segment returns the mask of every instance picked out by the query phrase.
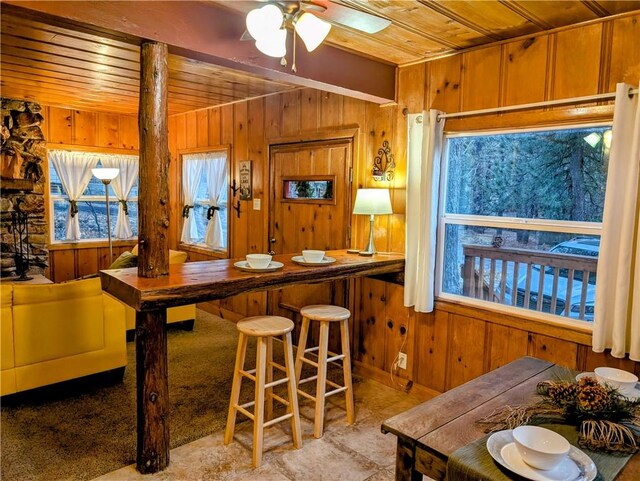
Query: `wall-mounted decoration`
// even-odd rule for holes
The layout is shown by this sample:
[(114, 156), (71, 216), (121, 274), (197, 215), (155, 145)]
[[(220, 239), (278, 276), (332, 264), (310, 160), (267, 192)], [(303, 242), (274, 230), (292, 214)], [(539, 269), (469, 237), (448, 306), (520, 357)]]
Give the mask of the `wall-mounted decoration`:
[(378, 150), (378, 154), (375, 158), (372, 173), (373, 179), (377, 181), (391, 181), (394, 177), (394, 172), (395, 164), (393, 156), (390, 148), (389, 143), (386, 139), (382, 145), (382, 147)]
[(240, 196), (240, 200), (250, 200), (252, 197), (252, 166), (251, 161), (240, 161), (239, 164)]
[(335, 204), (334, 190), (335, 180), (335, 176), (292, 176), (283, 179), (282, 198), (282, 202), (303, 202), (316, 204), (321, 203)]

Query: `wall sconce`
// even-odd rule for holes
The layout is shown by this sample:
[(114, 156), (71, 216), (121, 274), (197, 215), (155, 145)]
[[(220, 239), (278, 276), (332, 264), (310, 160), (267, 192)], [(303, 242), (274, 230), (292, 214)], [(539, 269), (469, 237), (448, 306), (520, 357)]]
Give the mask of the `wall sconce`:
[(375, 158), (372, 173), (373, 179), (376, 181), (391, 181), (394, 177), (395, 162), (389, 146), (389, 142), (385, 140), (382, 145), (382, 147), (378, 150), (378, 154)]

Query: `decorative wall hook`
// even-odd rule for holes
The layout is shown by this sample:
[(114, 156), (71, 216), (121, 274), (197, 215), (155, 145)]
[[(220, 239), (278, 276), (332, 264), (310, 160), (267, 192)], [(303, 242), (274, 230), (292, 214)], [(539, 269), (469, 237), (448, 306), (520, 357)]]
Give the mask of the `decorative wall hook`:
[(229, 186), (232, 191), (234, 197), (235, 197), (237, 192), (240, 188), (241, 187), (237, 186), (236, 181), (234, 178), (233, 181)]
[(236, 205), (232, 205), (232, 208), (236, 211), (237, 215), (237, 218), (240, 218), (240, 212), (241, 204), (239, 199), (236, 203)]
[(394, 159), (390, 149), (389, 142), (385, 140), (382, 145), (382, 147), (378, 150), (378, 154), (375, 158), (372, 173), (374, 181), (389, 181), (394, 178), (394, 174), (393, 170), (395, 167)]

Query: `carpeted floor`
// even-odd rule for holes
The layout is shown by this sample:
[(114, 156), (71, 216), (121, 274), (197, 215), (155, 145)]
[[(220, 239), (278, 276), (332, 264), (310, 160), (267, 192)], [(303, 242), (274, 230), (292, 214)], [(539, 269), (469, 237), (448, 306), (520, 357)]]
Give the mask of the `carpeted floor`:
[[(37, 391), (34, 395), (3, 399), (1, 411), (1, 480), (6, 481), (26, 481), (87, 480), (135, 462), (136, 441), (135, 370), (135, 343), (128, 343), (128, 362), (123, 383), (107, 386), (67, 386)], [(237, 331), (234, 324), (198, 310), (198, 316), (193, 332), (170, 328), (168, 337), (171, 449), (216, 431), (224, 429), (237, 342)], [(255, 359), (254, 351), (247, 354), (247, 365)]]

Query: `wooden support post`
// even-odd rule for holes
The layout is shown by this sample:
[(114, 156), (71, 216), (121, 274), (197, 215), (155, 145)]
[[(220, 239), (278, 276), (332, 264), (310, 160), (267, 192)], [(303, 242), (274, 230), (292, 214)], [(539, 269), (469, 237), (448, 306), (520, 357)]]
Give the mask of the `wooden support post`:
[[(169, 274), (169, 187), (168, 110), (167, 105), (168, 89), (167, 44), (144, 42), (141, 47), (141, 64), (139, 119), (140, 150), (139, 179), (139, 250), (138, 273), (139, 277), (154, 278)], [(167, 362), (166, 308), (136, 313), (137, 439), (137, 468), (142, 473), (153, 473), (164, 470), (169, 464), (168, 368)]]
[(168, 49), (166, 44), (146, 42), (141, 45), (141, 67), (139, 117), (139, 125), (140, 147), (138, 212), (139, 224), (139, 247), (138, 274), (142, 277), (159, 277), (169, 274), (169, 171), (170, 155), (168, 145), (168, 70), (167, 63)]
[(169, 438), (168, 397), (166, 317), (166, 308), (155, 311), (136, 313), (136, 367), (137, 389), (137, 469), (144, 474), (153, 473), (164, 470), (169, 464)]

